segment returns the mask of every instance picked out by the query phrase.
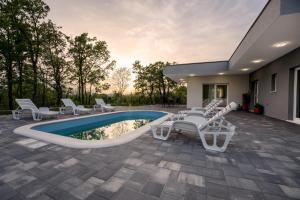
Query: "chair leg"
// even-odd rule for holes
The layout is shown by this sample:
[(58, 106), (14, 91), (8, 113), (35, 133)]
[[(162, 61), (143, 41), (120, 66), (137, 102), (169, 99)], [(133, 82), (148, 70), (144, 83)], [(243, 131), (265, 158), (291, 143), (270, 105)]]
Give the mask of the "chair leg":
[(13, 109), (12, 114), (13, 119), (19, 120), (20, 118), (20, 112), (18, 110), (14, 110)]
[(39, 113), (32, 112), (32, 116), (34, 121), (38, 121), (41, 120)]
[[(156, 126), (151, 126), (153, 137), (157, 139), (163, 140), (167, 140), (169, 138), (172, 128), (173, 127), (166, 126), (162, 126), (158, 125)], [(167, 133), (168, 134), (164, 135), (164, 130), (167, 129)]]
[[(228, 145), (231, 140), (231, 139), (234, 134), (234, 132), (200, 132), (199, 134), (203, 145), (206, 150), (210, 150), (220, 152), (224, 152), (227, 148)], [(221, 135), (225, 135), (225, 139), (224, 143), (220, 146), (217, 145), (217, 137)], [(213, 144), (211, 145), (208, 144), (206, 140), (205, 135), (212, 135), (213, 137)]]

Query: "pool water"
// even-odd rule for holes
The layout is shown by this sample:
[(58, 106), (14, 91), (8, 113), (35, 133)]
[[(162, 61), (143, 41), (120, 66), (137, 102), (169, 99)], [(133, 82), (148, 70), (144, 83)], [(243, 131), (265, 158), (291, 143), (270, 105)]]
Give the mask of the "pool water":
[(30, 128), (39, 131), (49, 133), (70, 137), (82, 140), (102, 140), (113, 139), (129, 133), (134, 130), (144, 125), (167, 114), (163, 112), (153, 111), (126, 111), (124, 112), (119, 112), (100, 115), (97, 115), (80, 118), (76, 118), (69, 120), (38, 125)]
[(146, 124), (150, 122), (152, 120), (140, 119), (138, 120), (126, 120), (118, 122), (112, 124), (97, 128), (87, 130), (72, 134), (69, 136), (77, 139), (86, 140), (98, 140), (113, 139), (121, 136)]

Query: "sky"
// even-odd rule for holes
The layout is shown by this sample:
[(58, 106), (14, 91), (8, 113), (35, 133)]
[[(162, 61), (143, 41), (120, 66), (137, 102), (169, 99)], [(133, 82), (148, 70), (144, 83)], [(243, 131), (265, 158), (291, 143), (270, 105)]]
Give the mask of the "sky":
[(44, 0), (50, 7), (49, 18), (62, 27), (63, 32), (74, 37), (84, 32), (88, 32), (90, 36), (96, 37), (107, 42), (109, 51), (111, 52), (111, 58), (117, 61), (117, 66), (131, 68), (132, 64), (135, 60), (139, 60), (144, 65), (158, 61), (182, 63), (228, 60), (268, 0)]

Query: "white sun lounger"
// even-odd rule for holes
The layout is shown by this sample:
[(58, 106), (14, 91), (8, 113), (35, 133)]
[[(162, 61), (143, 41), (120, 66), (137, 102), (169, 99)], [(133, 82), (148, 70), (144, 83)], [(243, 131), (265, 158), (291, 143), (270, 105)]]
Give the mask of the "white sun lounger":
[(173, 120), (178, 120), (182, 119), (187, 116), (193, 115), (206, 117), (207, 118), (213, 116), (216, 112), (216, 108), (224, 101), (222, 100), (212, 100), (212, 102), (206, 107), (202, 110), (199, 109), (195, 107), (191, 110), (187, 110), (179, 111), (178, 114), (173, 115), (172, 121)]
[(48, 107), (43, 107), (37, 108), (35, 104), (29, 99), (16, 99), (16, 101), (19, 107), (15, 110), (12, 111), (13, 119), (20, 119), (22, 114), (29, 112), (32, 114), (33, 120), (40, 120), (44, 117), (57, 117), (59, 113), (59, 112), (54, 111), (50, 111)]
[(93, 110), (91, 109), (83, 107), (85, 106), (79, 105), (77, 107), (71, 99), (61, 99), (63, 103), (65, 106), (66, 107), (62, 107), (61, 106), (60, 111), (63, 115), (67, 109), (71, 109), (74, 115), (78, 115), (82, 113), (89, 113)]
[[(170, 121), (166, 121), (159, 125), (152, 126), (153, 137), (157, 139), (163, 140), (167, 140), (170, 135), (172, 130), (177, 130), (189, 132), (198, 133), (201, 139), (203, 145), (206, 150), (211, 150), (221, 152), (225, 151), (231, 139), (235, 132), (236, 127), (224, 119), (224, 115), (237, 108), (237, 103), (232, 102), (212, 117), (212, 118), (208, 119), (198, 116), (188, 116), (183, 119), (185, 120)], [(225, 138), (224, 142), (220, 145), (217, 144), (217, 140), (220, 136), (224, 136)], [(206, 137), (210, 135), (214, 138), (212, 144), (208, 144)]]
[(102, 111), (102, 112), (107, 111), (114, 111), (115, 109), (116, 108), (110, 105), (111, 104), (106, 104), (102, 98), (96, 98), (95, 101), (96, 101), (96, 105), (94, 105), (94, 110), (97, 110), (95, 109), (100, 107)]
[(214, 99), (212, 100), (211, 101), (211, 102), (204, 107), (192, 107), (191, 110), (200, 111), (205, 112), (207, 110), (219, 101), (221, 100)]

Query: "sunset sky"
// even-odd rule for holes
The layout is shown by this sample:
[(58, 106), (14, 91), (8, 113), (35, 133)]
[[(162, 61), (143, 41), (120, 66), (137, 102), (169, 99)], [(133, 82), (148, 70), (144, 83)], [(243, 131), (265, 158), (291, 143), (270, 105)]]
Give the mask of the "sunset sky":
[(123, 66), (131, 68), (132, 63), (136, 60), (140, 60), (144, 65), (156, 61), (166, 61), (179, 63), (183, 63), (224, 60), (228, 60), (231, 55), (268, 0), (45, 0), (50, 7), (49, 18), (62, 27), (65, 33), (74, 36), (84, 32), (88, 32), (90, 36), (95, 36), (101, 40), (105, 40), (111, 53), (111, 57), (117, 61), (117, 66)]

